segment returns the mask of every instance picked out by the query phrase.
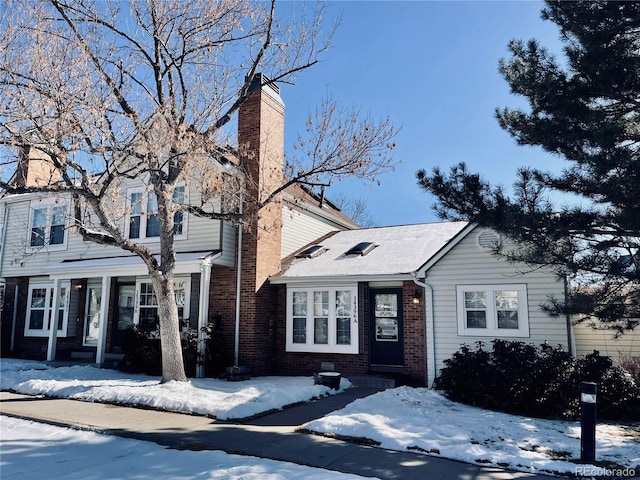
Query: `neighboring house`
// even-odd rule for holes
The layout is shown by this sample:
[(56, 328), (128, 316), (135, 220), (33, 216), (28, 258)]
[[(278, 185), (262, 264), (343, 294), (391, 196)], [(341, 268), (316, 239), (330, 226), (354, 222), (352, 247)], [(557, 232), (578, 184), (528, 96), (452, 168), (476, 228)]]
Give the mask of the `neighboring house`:
[[(157, 322), (157, 306), (146, 267), (140, 259), (121, 249), (85, 241), (69, 227), (74, 204), (64, 195), (22, 194), (1, 197), (0, 277), (4, 299), (1, 331), (3, 355), (16, 354), (27, 358), (46, 359), (84, 358), (102, 365), (120, 357), (126, 329), (132, 325), (148, 327)], [(358, 227), (336, 208), (300, 187), (287, 188), (278, 201), (263, 209), (259, 218), (247, 232), (228, 222), (203, 218), (181, 212), (175, 217), (177, 261), (175, 271), (176, 298), (181, 319), (192, 328), (198, 328), (216, 318), (223, 340), (219, 354), (227, 365), (251, 365), (256, 373), (273, 372), (275, 341), (273, 303), (267, 278), (279, 271), (282, 257), (319, 237), (336, 230)], [(260, 86), (256, 83), (249, 98), (240, 108), (238, 122), (238, 143), (249, 148), (245, 166), (259, 181), (253, 188), (267, 190), (274, 186), (259, 183), (270, 179), (263, 172), (282, 172), (284, 149), (284, 108), (277, 86)], [(143, 181), (130, 180), (123, 187), (121, 197), (114, 200), (114, 209), (122, 208), (121, 223), (126, 235), (159, 253), (158, 228), (153, 196), (146, 193)], [(14, 180), (25, 185), (41, 185), (57, 179), (49, 161), (33, 148), (24, 148)], [(197, 193), (179, 185), (174, 195), (181, 201), (197, 201)]]
[(278, 371), (301, 374), (329, 369), (352, 375), (374, 372), (397, 373), (410, 383), (430, 386), (443, 364), (461, 345), (501, 338), (562, 346), (568, 350), (570, 345), (570, 326), (566, 319), (548, 317), (540, 307), (551, 295), (564, 298), (564, 282), (551, 272), (510, 264), (493, 256), (491, 247), (499, 238), (494, 232), (462, 222), (453, 222), (376, 228), (337, 232), (316, 245), (294, 254), (281, 273), (271, 278), (271, 284), (280, 285), (277, 366)]
[(615, 360), (625, 359), (627, 357), (640, 357), (640, 327), (634, 330), (617, 337), (614, 331), (607, 329), (600, 324), (587, 321), (574, 326), (575, 346), (575, 350), (576, 356), (581, 357), (594, 352), (598, 351), (600, 355), (608, 356)]

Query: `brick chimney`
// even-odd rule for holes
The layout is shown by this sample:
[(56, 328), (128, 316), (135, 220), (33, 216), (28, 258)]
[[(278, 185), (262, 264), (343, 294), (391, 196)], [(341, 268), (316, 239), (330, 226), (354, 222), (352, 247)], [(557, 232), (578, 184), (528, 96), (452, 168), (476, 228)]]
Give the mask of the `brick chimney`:
[[(239, 109), (238, 126), (238, 139), (243, 167), (250, 177), (248, 191), (248, 196), (263, 199), (276, 188), (282, 184), (283, 178), (284, 146), (284, 105), (279, 94), (279, 88), (274, 84), (266, 84), (269, 80), (262, 74), (258, 74), (251, 85), (249, 97)], [(257, 256), (253, 273), (256, 292), (268, 277), (280, 271), (280, 253), (282, 214), (280, 198), (276, 199), (256, 213), (257, 218), (250, 233), (246, 240), (254, 243), (246, 246), (254, 250)]]
[(13, 180), (15, 187), (32, 187), (49, 185), (58, 182), (61, 178), (60, 172), (52, 163), (49, 156), (42, 151), (32, 146), (19, 146), (17, 168)]
[[(257, 212), (249, 230), (243, 232), (242, 258), (240, 364), (251, 365), (255, 372), (268, 373), (275, 353), (275, 328), (276, 314), (273, 289), (267, 282), (268, 277), (278, 272), (281, 266), (282, 204), (279, 196)], [(241, 161), (250, 178), (248, 196), (256, 196), (261, 200), (283, 182), (284, 143), (284, 103), (280, 97), (278, 85), (273, 84), (262, 74), (257, 74), (251, 86), (249, 97), (240, 107), (238, 117), (238, 139), (241, 155)]]

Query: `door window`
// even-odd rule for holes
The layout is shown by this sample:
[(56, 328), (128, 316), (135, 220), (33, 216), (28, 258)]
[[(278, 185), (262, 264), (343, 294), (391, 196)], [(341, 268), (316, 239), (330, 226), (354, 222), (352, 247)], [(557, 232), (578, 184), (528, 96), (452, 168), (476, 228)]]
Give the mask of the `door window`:
[(87, 296), (86, 313), (85, 326), (84, 345), (97, 345), (99, 338), (101, 315), (102, 287), (101, 285), (89, 285), (87, 289)]
[(398, 295), (385, 293), (375, 295), (375, 337), (376, 341), (395, 342), (399, 342), (398, 313)]

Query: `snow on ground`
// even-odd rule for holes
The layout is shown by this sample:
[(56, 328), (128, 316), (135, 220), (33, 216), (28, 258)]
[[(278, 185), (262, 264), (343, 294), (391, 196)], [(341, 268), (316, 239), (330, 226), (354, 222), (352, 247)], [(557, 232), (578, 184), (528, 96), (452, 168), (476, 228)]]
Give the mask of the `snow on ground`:
[[(443, 395), (430, 390), (401, 387), (384, 391), (352, 403), (343, 409), (304, 425), (311, 431), (348, 437), (363, 437), (379, 442), (383, 448), (429, 454), (476, 464), (489, 465), (536, 473), (575, 473), (580, 454), (579, 423), (528, 418), (485, 410), (449, 401)], [(323, 386), (313, 385), (312, 377), (263, 377), (241, 382), (229, 382), (210, 379), (193, 379), (189, 383), (171, 382), (161, 385), (158, 378), (84, 366), (52, 368), (44, 363), (2, 359), (0, 363), (0, 389), (35, 395), (39, 394), (83, 400), (149, 406), (161, 409), (211, 415), (221, 419), (242, 418), (327, 394), (340, 393)], [(618, 426), (610, 424), (599, 424), (597, 432), (597, 460), (640, 471), (640, 426)], [(348, 388), (350, 383), (342, 378), (341, 389)]]
[[(261, 377), (241, 382), (231, 382), (213, 379), (193, 379), (189, 382), (168, 382), (160, 385), (160, 378), (126, 373), (108, 369), (99, 369), (92, 366), (73, 366), (53, 368), (42, 362), (2, 359), (0, 363), (0, 390), (11, 390), (24, 394), (76, 399), (85, 401), (144, 406), (167, 410), (213, 416), (219, 419), (236, 419), (248, 417), (271, 410), (278, 410), (284, 406), (339, 392), (322, 385), (314, 385), (313, 377)], [(341, 390), (352, 385), (345, 379), (341, 379)]]
[[(434, 390), (401, 387), (384, 391), (353, 402), (344, 408), (304, 425), (311, 431), (342, 436), (361, 437), (378, 441), (382, 448), (422, 452), (475, 464), (492, 465), (534, 473), (575, 473), (577, 464), (573, 462), (580, 459), (580, 422), (558, 421), (523, 417), (490, 411), (453, 402)], [(640, 472), (640, 429), (637, 424), (634, 428), (603, 424), (598, 424), (597, 429), (596, 457), (598, 461), (610, 462)]]
[(15, 480), (30, 480), (36, 478), (57, 478), (85, 480), (121, 479), (125, 480), (195, 479), (199, 478), (232, 480), (236, 479), (251, 480), (298, 480), (359, 479), (363, 477), (298, 465), (291, 463), (229, 454), (219, 451), (182, 451), (166, 449), (154, 443), (128, 439), (86, 431), (57, 427), (4, 416), (0, 416), (0, 429), (2, 441), (0, 445), (0, 468), (3, 478)]

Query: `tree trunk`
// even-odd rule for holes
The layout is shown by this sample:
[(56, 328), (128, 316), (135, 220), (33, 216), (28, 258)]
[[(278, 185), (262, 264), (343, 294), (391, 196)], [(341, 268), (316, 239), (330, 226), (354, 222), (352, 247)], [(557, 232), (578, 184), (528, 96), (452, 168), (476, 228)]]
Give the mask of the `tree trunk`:
[(168, 277), (162, 276), (157, 272), (154, 272), (151, 277), (158, 304), (158, 310), (160, 333), (162, 364), (162, 378), (161, 383), (172, 381), (188, 381), (185, 372), (180, 337), (180, 322), (175, 297), (172, 274)]

